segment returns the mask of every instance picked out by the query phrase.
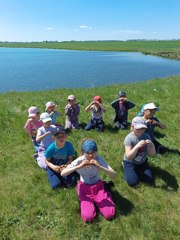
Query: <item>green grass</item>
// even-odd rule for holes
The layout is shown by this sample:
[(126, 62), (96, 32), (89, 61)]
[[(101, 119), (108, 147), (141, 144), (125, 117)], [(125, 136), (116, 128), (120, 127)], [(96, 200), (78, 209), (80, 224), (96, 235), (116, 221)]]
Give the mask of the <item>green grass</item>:
[[(180, 102), (179, 91), (180, 75), (163, 79), (156, 79), (145, 82), (107, 86), (90, 89), (62, 89), (40, 92), (12, 92), (0, 94), (0, 131), (1, 179), (0, 184), (1, 224), (0, 233), (1, 239), (66, 239), (85, 239), (89, 240), (100, 239), (155, 239), (179, 239), (180, 233), (179, 227), (180, 217), (179, 201), (180, 165), (177, 150), (163, 156), (159, 155), (149, 160), (155, 176), (156, 187), (147, 186), (142, 184), (138, 189), (129, 188), (123, 178), (123, 170), (121, 164), (124, 152), (123, 141), (129, 130), (115, 132), (113, 126), (114, 111), (109, 104), (117, 97), (118, 90), (124, 89), (129, 99), (136, 103), (136, 107), (129, 111), (129, 121), (139, 111), (143, 103), (154, 102), (160, 105), (161, 111), (156, 114), (158, 118), (168, 126), (166, 130), (158, 130), (159, 141), (166, 146), (175, 150), (179, 149), (180, 140), (179, 129), (179, 108)], [(81, 107), (81, 113), (79, 119), (82, 126), (89, 120), (90, 114), (83, 111), (94, 95), (101, 95), (107, 111), (104, 115), (106, 130), (102, 134), (94, 131), (87, 132), (82, 129), (72, 131), (67, 137), (73, 144), (79, 155), (81, 140), (86, 137), (91, 137), (95, 139), (98, 145), (100, 155), (104, 157), (117, 172), (117, 176), (114, 180), (115, 186), (112, 194), (115, 202), (117, 211), (115, 220), (108, 222), (99, 214), (96, 220), (90, 224), (83, 223), (80, 216), (76, 189), (60, 189), (56, 191), (51, 190), (48, 182), (46, 173), (40, 169), (32, 158), (33, 150), (30, 140), (23, 130), (23, 126), (26, 120), (28, 107), (35, 104), (43, 111), (45, 102), (51, 100), (56, 102), (60, 111), (64, 109), (68, 94), (74, 94)], [(109, 178), (103, 174), (102, 178), (109, 181)], [(64, 115), (59, 121), (64, 124)]]
[(61, 49), (80, 50), (84, 50), (93, 51), (91, 50), (100, 51), (125, 51), (142, 52), (145, 54), (149, 54), (156, 55), (169, 58), (180, 59), (180, 40), (149, 41), (143, 40), (145, 41), (132, 40), (134, 41), (78, 41), (52, 42), (47, 42), (49, 41), (41, 42), (0, 42), (0, 47), (11, 47), (34, 48), (38, 48)]

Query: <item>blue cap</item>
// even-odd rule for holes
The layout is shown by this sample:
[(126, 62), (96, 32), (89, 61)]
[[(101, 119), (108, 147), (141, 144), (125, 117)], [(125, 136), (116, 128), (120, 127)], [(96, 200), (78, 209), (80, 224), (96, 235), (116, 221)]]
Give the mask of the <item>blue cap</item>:
[(97, 146), (95, 141), (90, 139), (88, 141), (87, 139), (84, 143), (83, 141), (82, 148), (82, 152), (85, 153), (93, 152), (97, 151)]
[(123, 91), (119, 91), (119, 95), (120, 97), (125, 96), (126, 96), (126, 93)]

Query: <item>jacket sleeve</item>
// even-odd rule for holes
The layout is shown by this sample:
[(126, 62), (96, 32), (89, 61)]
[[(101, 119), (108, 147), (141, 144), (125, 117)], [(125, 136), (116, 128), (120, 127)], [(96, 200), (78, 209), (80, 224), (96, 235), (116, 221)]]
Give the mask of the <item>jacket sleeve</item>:
[(127, 101), (126, 104), (128, 110), (136, 106), (135, 105), (133, 102), (129, 101)]

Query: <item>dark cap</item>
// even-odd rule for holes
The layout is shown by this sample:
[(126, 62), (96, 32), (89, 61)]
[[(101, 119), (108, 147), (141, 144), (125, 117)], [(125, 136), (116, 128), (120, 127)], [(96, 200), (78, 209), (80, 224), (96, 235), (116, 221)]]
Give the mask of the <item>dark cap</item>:
[(123, 91), (119, 91), (119, 95), (120, 97), (125, 96), (126, 96), (126, 93)]
[(66, 134), (66, 132), (63, 126), (57, 126), (54, 130), (54, 134), (53, 135), (55, 136), (59, 134), (60, 133)]

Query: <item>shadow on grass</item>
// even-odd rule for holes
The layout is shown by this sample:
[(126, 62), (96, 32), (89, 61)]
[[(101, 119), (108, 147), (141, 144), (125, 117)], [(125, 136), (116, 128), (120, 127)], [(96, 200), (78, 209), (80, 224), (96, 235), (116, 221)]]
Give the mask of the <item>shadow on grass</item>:
[(167, 135), (165, 134), (163, 134), (157, 131), (154, 131), (154, 134), (157, 139), (163, 138)]
[(129, 129), (129, 127), (125, 129), (117, 129), (113, 126), (109, 124), (105, 125), (105, 130), (110, 132), (113, 133), (119, 133), (119, 131), (124, 131)]
[(111, 191), (112, 197), (117, 209), (115, 218), (116, 218), (120, 215), (125, 215), (125, 216), (129, 215), (132, 211), (132, 210), (134, 207), (133, 203), (131, 202), (126, 198), (120, 195), (118, 191), (112, 190)]
[(176, 155), (180, 156), (180, 151), (178, 149), (174, 149), (166, 148), (166, 153), (178, 154)]
[[(157, 188), (161, 188), (167, 191), (177, 191), (179, 187), (178, 183), (175, 177), (165, 170), (164, 170), (159, 167), (152, 166), (151, 168), (152, 170), (155, 182), (155, 187)], [(159, 178), (163, 180), (163, 185), (162, 183), (159, 187), (158, 184), (156, 184), (156, 179)]]

